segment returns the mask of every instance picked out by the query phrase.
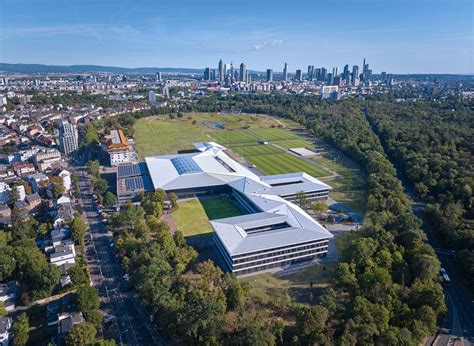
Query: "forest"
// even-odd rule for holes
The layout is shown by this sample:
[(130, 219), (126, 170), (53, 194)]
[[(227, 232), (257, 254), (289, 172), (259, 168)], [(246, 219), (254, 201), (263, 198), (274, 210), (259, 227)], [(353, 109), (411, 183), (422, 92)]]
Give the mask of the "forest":
[[(362, 111), (362, 102), (357, 100), (344, 100), (333, 104), (313, 97), (293, 95), (266, 95), (251, 94), (222, 97), (216, 94), (180, 109), (182, 111), (205, 111), (240, 110), (250, 113), (263, 113), (290, 118), (297, 121), (359, 163), (368, 175), (369, 194), (363, 230), (342, 255), (332, 287), (309, 306), (277, 299), (270, 305), (261, 306), (247, 297), (246, 287), (208, 262), (197, 264), (192, 250), (179, 238), (165, 240), (171, 249), (164, 250), (161, 242), (144, 240), (166, 237), (154, 219), (143, 221), (143, 215), (153, 212), (160, 214), (160, 197), (145, 196), (144, 213), (139, 210), (140, 230), (135, 222), (117, 220), (117, 225), (122, 231), (123, 243), (120, 247), (124, 260), (124, 267), (132, 273), (132, 279), (141, 294), (144, 303), (160, 316), (160, 324), (183, 341), (204, 344), (354, 344), (415, 345), (436, 331), (436, 318), (446, 310), (439, 274), (440, 265), (431, 246), (425, 242), (420, 220), (412, 213), (410, 203), (397, 176), (396, 169), (389, 160), (382, 144)], [(192, 307), (201, 318), (197, 321), (185, 312)], [(259, 311), (273, 310), (272, 318), (262, 319)]]
[(426, 220), (435, 232), (443, 247), (457, 251), (456, 263), (462, 270), (465, 278), (474, 286), (474, 215), (472, 188), (474, 184), (473, 170), (474, 160), (473, 152), (474, 134), (472, 130), (474, 125), (473, 109), (474, 103), (457, 100), (421, 101), (406, 103), (396, 103), (376, 99), (367, 103), (367, 116), (374, 130), (380, 138), (386, 151), (404, 174), (413, 187), (418, 198), (426, 203)]

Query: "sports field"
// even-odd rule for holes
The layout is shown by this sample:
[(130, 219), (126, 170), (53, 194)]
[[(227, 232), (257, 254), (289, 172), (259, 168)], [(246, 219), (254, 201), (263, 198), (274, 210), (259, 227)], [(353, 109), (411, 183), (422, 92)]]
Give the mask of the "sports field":
[[(192, 142), (207, 141), (211, 140), (211, 135), (216, 134), (226, 134), (235, 130), (246, 129), (243, 131), (264, 130), (274, 130), (271, 128), (282, 124), (289, 128), (295, 128), (300, 126), (290, 120), (279, 120), (263, 116), (235, 114), (195, 113), (186, 113), (182, 118), (170, 119), (165, 116), (144, 118), (137, 120), (134, 126), (134, 132), (135, 146), (138, 153), (141, 158), (148, 156), (170, 154), (176, 153), (181, 150), (193, 149)], [(258, 142), (258, 137), (254, 133), (249, 136), (251, 142)], [(292, 134), (290, 131), (280, 130), (284, 133)], [(225, 135), (218, 138), (220, 139), (225, 138)], [(221, 144), (227, 144), (227, 142), (221, 142)], [(286, 135), (283, 137), (291, 138)]]
[(179, 203), (179, 208), (171, 214), (176, 225), (177, 229), (183, 232), (184, 236), (190, 236), (209, 233), (213, 231), (209, 221), (210, 220), (235, 216), (242, 215), (241, 211), (235, 204), (228, 200), (218, 199), (203, 200), (195, 199), (184, 201)]
[[(261, 116), (190, 113), (179, 119), (159, 119), (155, 117), (138, 120), (135, 125), (135, 134), (136, 148), (140, 157), (176, 153), (180, 151), (193, 149), (192, 143), (202, 141), (214, 141), (229, 148), (241, 156), (248, 162), (254, 165), (264, 173), (269, 175), (299, 172), (305, 172), (315, 177), (329, 176), (328, 172), (317, 166), (285, 151), (285, 149), (300, 147), (314, 148), (314, 143), (303, 139), (290, 130), (274, 127), (281, 121)], [(225, 128), (219, 128), (214, 124), (221, 125)], [(270, 144), (261, 144), (264, 140)]]

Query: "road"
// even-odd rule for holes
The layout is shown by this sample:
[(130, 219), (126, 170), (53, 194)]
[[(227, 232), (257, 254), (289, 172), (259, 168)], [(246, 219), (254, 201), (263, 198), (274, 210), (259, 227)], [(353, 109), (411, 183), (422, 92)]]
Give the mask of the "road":
[(108, 326), (104, 326), (103, 333), (105, 338), (113, 338), (121, 345), (163, 345), (167, 344), (163, 337), (154, 329), (144, 312), (135, 293), (129, 290), (127, 282), (123, 277), (121, 266), (112, 247), (113, 241), (112, 235), (106, 231), (106, 227), (102, 222), (93, 199), (91, 183), (84, 167), (76, 167), (81, 193), (81, 198), (80, 202), (83, 208), (83, 218), (89, 226), (90, 233), (86, 239), (87, 247), (87, 254), (92, 283), (98, 289), (101, 300), (101, 309), (106, 313), (115, 317)]
[[(427, 241), (433, 246), (441, 263), (441, 266), (446, 269), (451, 281), (450, 286), (444, 286), (445, 301), (448, 309), (448, 311), (443, 317), (440, 322), (440, 327), (443, 332), (439, 334), (437, 339), (438, 345), (448, 345), (456, 338), (460, 337), (464, 338), (465, 345), (474, 344), (474, 302), (469, 291), (464, 286), (458, 276), (455, 266), (455, 256), (448, 251), (443, 251), (438, 241), (429, 226), (424, 221), (422, 228), (427, 236)], [(412, 204), (413, 211), (423, 220), (424, 203), (416, 202)]]

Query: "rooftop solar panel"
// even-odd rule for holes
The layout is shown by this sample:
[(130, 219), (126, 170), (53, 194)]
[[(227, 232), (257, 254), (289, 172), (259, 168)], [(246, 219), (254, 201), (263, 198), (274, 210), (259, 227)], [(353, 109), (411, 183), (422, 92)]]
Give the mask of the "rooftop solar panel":
[(173, 158), (170, 160), (174, 166), (177, 171), (180, 175), (185, 174), (203, 172), (200, 168), (192, 158), (187, 156), (180, 156), (182, 157), (177, 157)]
[(126, 165), (122, 165), (118, 166), (118, 170), (117, 173), (119, 178), (129, 177), (132, 176), (136, 176), (141, 174), (140, 166), (137, 164), (130, 164)]

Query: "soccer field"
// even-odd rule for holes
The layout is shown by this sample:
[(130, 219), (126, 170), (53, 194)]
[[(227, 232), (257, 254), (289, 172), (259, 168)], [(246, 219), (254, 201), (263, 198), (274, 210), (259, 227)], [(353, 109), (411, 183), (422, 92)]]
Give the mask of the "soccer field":
[[(229, 148), (268, 175), (298, 172), (305, 172), (315, 177), (329, 176), (328, 172), (321, 168), (283, 150), (298, 147), (314, 147), (313, 143), (303, 139), (290, 130), (272, 127), (267, 119), (260, 117), (244, 115), (200, 114), (194, 113), (179, 120), (170, 121), (153, 118), (139, 119), (135, 125), (135, 134), (136, 148), (141, 158), (153, 155), (159, 155), (176, 153), (180, 151), (193, 149), (192, 143), (212, 140)], [(197, 123), (203, 121), (219, 121), (226, 125), (224, 129), (219, 129)], [(271, 144), (259, 144), (263, 141), (267, 141)]]

